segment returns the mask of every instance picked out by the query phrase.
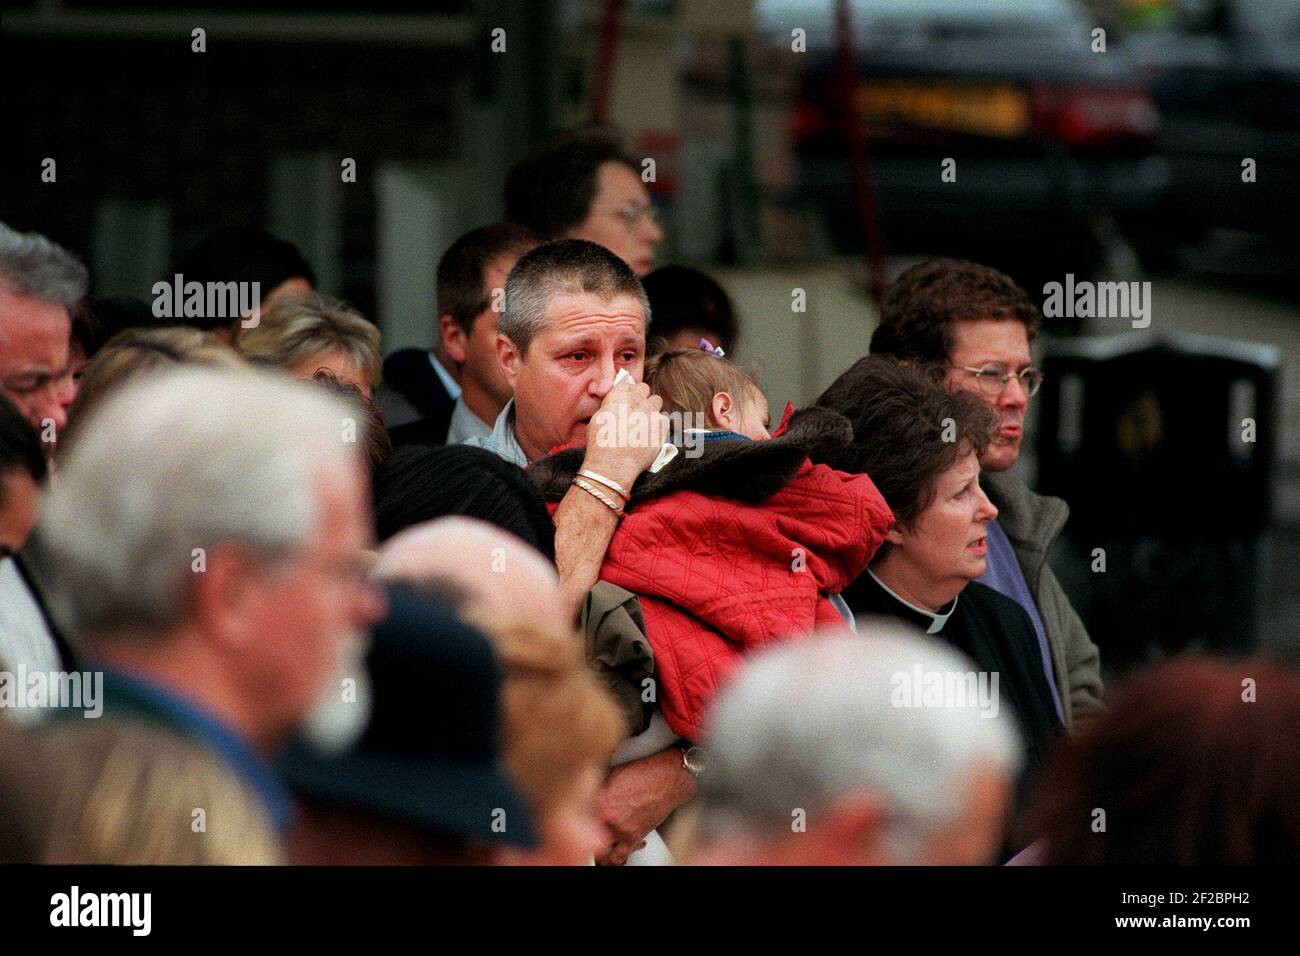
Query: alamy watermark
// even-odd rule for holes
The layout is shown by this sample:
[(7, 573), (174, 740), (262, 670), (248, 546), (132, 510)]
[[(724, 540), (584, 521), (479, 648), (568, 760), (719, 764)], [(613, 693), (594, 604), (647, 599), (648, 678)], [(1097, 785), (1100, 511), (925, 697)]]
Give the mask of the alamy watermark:
[(898, 671), (891, 676), (890, 683), (892, 688), (890, 702), (892, 706), (902, 708), (957, 708), (978, 710), (982, 718), (995, 718), (999, 711), (999, 676), (998, 672), (950, 671), (925, 670), (917, 663), (910, 671)]
[(171, 283), (159, 281), (151, 288), (154, 298), (152, 307), (153, 315), (159, 318), (198, 318), (240, 320), (241, 328), (257, 327), (261, 307), (260, 282), (186, 282), (181, 273), (176, 273)]
[(1065, 282), (1048, 282), (1043, 287), (1044, 298), (1043, 313), (1047, 318), (1131, 318), (1132, 328), (1147, 328), (1151, 322), (1151, 285), (1150, 281), (1110, 282), (1075, 281), (1073, 273), (1066, 273)]
[(152, 894), (148, 892), (81, 892), (79, 885), (72, 885), (67, 893), (54, 893), (50, 899), (51, 910), (49, 919), (51, 927), (117, 927), (130, 929), (135, 937), (148, 936), (151, 931), (151, 914)]
[(84, 718), (99, 718), (103, 712), (103, 673), (99, 671), (71, 672), (28, 671), (25, 665), (19, 664), (15, 671), (0, 671), (0, 710), (20, 711), (49, 709), (82, 710)]

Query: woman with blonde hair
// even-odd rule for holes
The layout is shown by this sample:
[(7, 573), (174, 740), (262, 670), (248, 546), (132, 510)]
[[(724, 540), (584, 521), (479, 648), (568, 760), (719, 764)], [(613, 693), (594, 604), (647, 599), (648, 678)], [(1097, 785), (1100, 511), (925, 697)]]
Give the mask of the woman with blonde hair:
[(381, 375), (380, 333), (377, 327), (344, 302), (324, 296), (313, 294), (283, 300), (261, 316), (257, 325), (243, 334), (237, 343), (240, 353), (250, 361), (279, 368), (299, 378), (310, 379), (320, 370), (328, 371), (340, 382), (354, 386), (370, 400)]
[(279, 841), (259, 799), (210, 756), (181, 737), (145, 725), (124, 721), (87, 721), (67, 719), (32, 727), (0, 726), (0, 804), (7, 808), (0, 822), (0, 862), (93, 865), (275, 865), (283, 862)]

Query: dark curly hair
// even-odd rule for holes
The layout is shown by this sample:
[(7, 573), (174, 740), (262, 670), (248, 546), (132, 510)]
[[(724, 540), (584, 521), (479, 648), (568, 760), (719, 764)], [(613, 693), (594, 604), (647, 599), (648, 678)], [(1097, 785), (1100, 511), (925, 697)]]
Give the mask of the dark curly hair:
[(922, 363), (946, 364), (954, 344), (951, 324), (956, 321), (988, 319), (1022, 322), (1025, 326), (1028, 339), (1032, 343), (1038, 331), (1040, 320), (1038, 311), (1026, 292), (1008, 276), (990, 267), (959, 259), (937, 259), (922, 263), (907, 270), (886, 289), (882, 303), (880, 323), (872, 335), (870, 352)]
[(908, 528), (934, 499), (936, 478), (970, 452), (981, 455), (991, 439), (996, 416), (978, 396), (963, 392), (950, 392), (941, 386), (942, 369), (936, 366), (910, 367), (885, 356), (866, 356), (857, 362), (831, 385), (815, 403), (844, 415), (853, 426), (854, 439), (848, 447), (821, 451), (812, 457), (842, 471), (868, 474), (886, 500), (900, 525)]

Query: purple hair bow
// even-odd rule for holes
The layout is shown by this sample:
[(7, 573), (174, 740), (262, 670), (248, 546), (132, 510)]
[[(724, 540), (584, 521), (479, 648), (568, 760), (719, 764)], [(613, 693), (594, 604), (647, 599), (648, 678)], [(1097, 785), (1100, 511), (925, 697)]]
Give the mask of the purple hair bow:
[(725, 357), (725, 352), (721, 347), (712, 345), (707, 339), (702, 338), (699, 344), (699, 348), (704, 351), (719, 358)]

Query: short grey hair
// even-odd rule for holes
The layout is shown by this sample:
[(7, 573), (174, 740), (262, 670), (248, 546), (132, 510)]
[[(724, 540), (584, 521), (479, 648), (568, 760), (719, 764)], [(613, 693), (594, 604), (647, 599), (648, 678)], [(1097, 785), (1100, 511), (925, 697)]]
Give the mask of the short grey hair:
[(650, 302), (640, 282), (627, 264), (603, 246), (582, 239), (561, 239), (538, 246), (520, 258), (508, 275), (497, 329), (514, 343), (522, 355), (526, 353), (531, 340), (546, 328), (550, 300), (557, 295), (595, 294), (608, 301), (622, 294), (636, 299), (643, 314), (643, 329), (648, 328), (651, 316)]
[(868, 618), (858, 621), (860, 634), (827, 634), (786, 644), (756, 655), (714, 701), (705, 744), (710, 764), (700, 779), (703, 802), (702, 833), (707, 837), (735, 829), (752, 836), (789, 831), (795, 810), (802, 808), (809, 818), (848, 794), (868, 791), (886, 800), (889, 817), (883, 837), (894, 859), (905, 864), (917, 860), (932, 834), (959, 819), (965, 809), (966, 779), (976, 767), (992, 765), (1013, 774), (1023, 759), (1017, 733), (1007, 708), (990, 720), (972, 706), (899, 707), (892, 698), (899, 674), (911, 675), (919, 664), (923, 672), (968, 673), (976, 666), (961, 654), (898, 622)]
[(244, 544), (256, 558), (271, 561), (291, 557), (307, 545), (317, 526), (317, 482), (353, 462), (361, 467), (360, 445), (345, 440), (345, 421), (355, 415), (343, 402), (315, 386), (262, 370), (185, 366), (149, 372), (123, 386), (90, 411), (46, 501), (39, 526), (37, 554), (65, 623), (83, 636), (120, 626), (165, 630), (183, 620), (197, 548), (208, 549), (233, 540)]
[(0, 289), (49, 303), (61, 305), (69, 311), (86, 296), (88, 285), (88, 274), (85, 266), (73, 255), (44, 236), (34, 232), (20, 233), (0, 221)]

